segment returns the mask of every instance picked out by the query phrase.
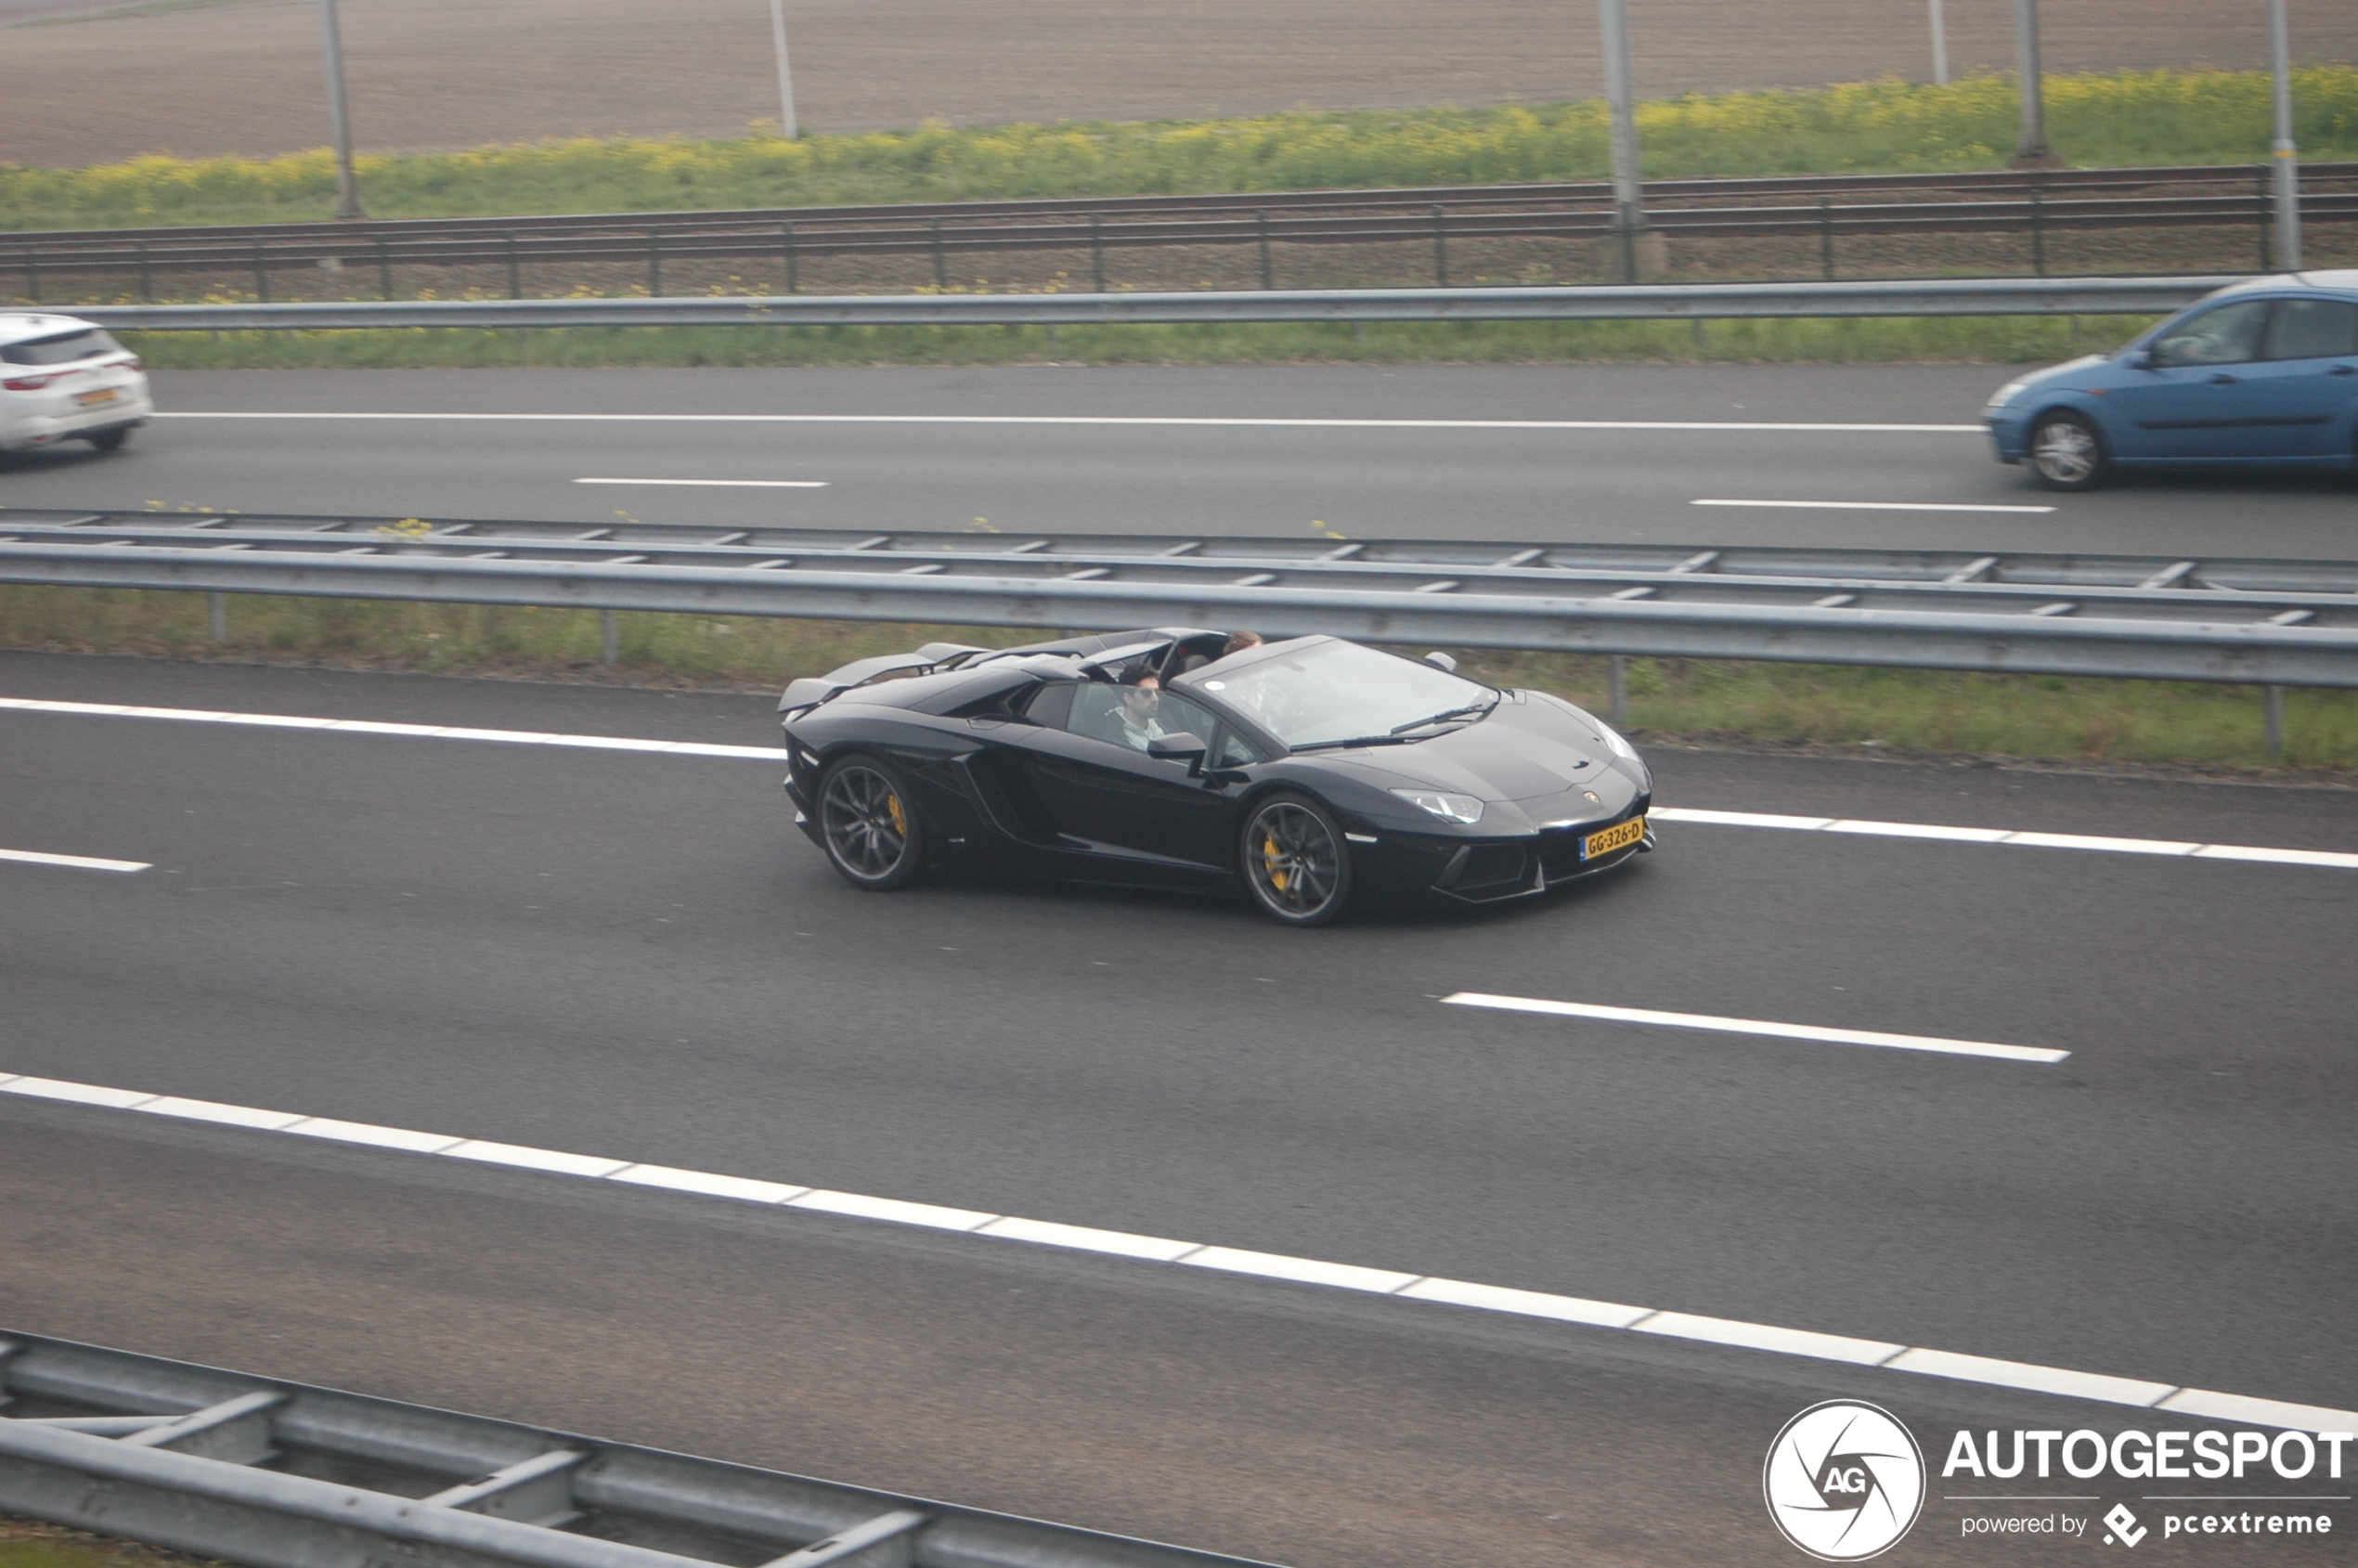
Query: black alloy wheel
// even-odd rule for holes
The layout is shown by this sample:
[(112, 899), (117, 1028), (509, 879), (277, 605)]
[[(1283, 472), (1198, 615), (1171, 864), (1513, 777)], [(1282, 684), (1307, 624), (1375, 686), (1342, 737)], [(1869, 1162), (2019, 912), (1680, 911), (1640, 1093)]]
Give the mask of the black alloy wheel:
[(1301, 927), (1328, 924), (1346, 911), (1352, 891), (1349, 858), (1342, 831), (1325, 809), (1308, 797), (1288, 792), (1263, 800), (1249, 820), (1239, 844), (1241, 875), (1261, 911), (1282, 923)]
[(2059, 412), (2043, 416), (2033, 428), (2030, 439), (2030, 465), (2040, 484), (2050, 489), (2069, 492), (2094, 489), (2107, 478), (2109, 463), (2099, 434), (2087, 419), (2076, 413)]
[(856, 755), (831, 765), (821, 781), (818, 804), (822, 835), (830, 861), (847, 880), (864, 890), (884, 891), (900, 888), (915, 879), (922, 868), (923, 831), (911, 797), (896, 771), (877, 758)]
[(95, 449), (101, 453), (113, 452), (122, 447), (129, 437), (129, 429), (116, 429), (100, 433), (88, 438)]

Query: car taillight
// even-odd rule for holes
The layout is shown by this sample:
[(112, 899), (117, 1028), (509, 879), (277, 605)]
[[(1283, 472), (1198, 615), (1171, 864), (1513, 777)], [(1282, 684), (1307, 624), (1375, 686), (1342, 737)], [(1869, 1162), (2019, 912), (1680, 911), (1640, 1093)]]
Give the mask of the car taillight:
[(139, 371), (144, 369), (143, 361), (135, 356), (110, 362), (106, 368), (133, 371)]
[(0, 386), (11, 391), (26, 392), (41, 390), (62, 379), (81, 372), (78, 369), (39, 374), (10, 377), (0, 382)]

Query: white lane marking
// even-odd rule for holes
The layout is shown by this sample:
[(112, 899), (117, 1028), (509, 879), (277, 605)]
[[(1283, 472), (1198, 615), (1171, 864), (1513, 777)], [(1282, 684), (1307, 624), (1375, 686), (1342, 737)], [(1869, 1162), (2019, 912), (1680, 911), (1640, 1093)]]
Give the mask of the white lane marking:
[(1917, 1051), (2046, 1064), (2063, 1062), (2071, 1053), (2061, 1050), (1877, 1031), (1861, 1030), (1482, 993), (1458, 992), (1440, 999), (1445, 1004), (1584, 1018), (1655, 1027), (1800, 1040), (1809, 1042)]
[(784, 748), (726, 745), (708, 743), (680, 742), (343, 719), (337, 719), (0, 697), (0, 709), (85, 716), (125, 717), (190, 722), (302, 729), (408, 737), (784, 761), (788, 754)]
[(1710, 825), (1839, 833), (1878, 836), (1940, 839), (2039, 848), (2358, 869), (2358, 853), (2065, 834), (1704, 810), (1658, 807), (1649, 810), (1649, 820)]
[[(2358, 853), (2086, 836), (1655, 806), (1649, 812), (1651, 821), (2009, 844), (2022, 846), (2358, 869)], [(518, 745), (642, 752), (771, 761), (787, 760), (784, 748), (361, 720), (19, 698), (0, 696), (0, 709), (95, 717), (115, 717)], [(58, 856), (58, 862), (109, 870), (147, 870), (146, 862), (97, 862)], [(30, 852), (0, 851), (0, 859), (43, 860)]]
[(1875, 511), (1925, 512), (2015, 513), (2050, 513), (2057, 509), (2051, 505), (2025, 504), (1912, 503), (1894, 502), (1779, 499), (1697, 499), (1689, 503), (1698, 507)]
[(0, 849), (0, 861), (114, 873), (135, 873), (150, 869), (152, 863), (33, 851)]
[(893, 1223), (958, 1230), (991, 1238), (1323, 1285), (1520, 1316), (1645, 1332), (1765, 1352), (1904, 1370), (1959, 1380), (2294, 1430), (2358, 1430), (2358, 1413), (1762, 1324), (1494, 1286), (1307, 1258), (1231, 1249), (883, 1198), (802, 1188), (784, 1184), (358, 1123), (175, 1098), (102, 1086), (0, 1073), (0, 1095), (20, 1095), (107, 1108), (181, 1114), (164, 1108), (197, 1105), (240, 1113), (225, 1124), (255, 1131), (332, 1137), (391, 1149), (499, 1161), (552, 1174), (658, 1186), (691, 1196), (785, 1208), (806, 1208)]
[(554, 422), (838, 423), (1079, 426), (1656, 431), (1987, 434), (1982, 425), (1885, 422), (1393, 419), (1202, 417), (916, 415), (855, 414), (638, 414), (634, 413), (204, 411), (175, 410), (156, 417), (198, 419), (437, 421)]
[(688, 486), (706, 487), (758, 487), (809, 488), (828, 487), (830, 481), (739, 480), (677, 478), (579, 477), (571, 482), (587, 485)]

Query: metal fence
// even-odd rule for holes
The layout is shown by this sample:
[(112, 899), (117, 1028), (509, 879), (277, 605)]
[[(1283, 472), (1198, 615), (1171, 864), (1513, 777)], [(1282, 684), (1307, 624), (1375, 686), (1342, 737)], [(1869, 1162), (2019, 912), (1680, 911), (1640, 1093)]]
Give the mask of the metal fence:
[(2158, 314), (2174, 311), (2241, 279), (2232, 276), (2147, 278), (1551, 287), (1445, 290), (1198, 291), (1156, 293), (1041, 293), (551, 299), (107, 305), (72, 307), (74, 317), (125, 330), (358, 330), (372, 328), (1088, 324), (1769, 318), (1938, 316)]
[[(251, 276), (257, 299), (289, 292), (291, 272), (317, 283), (321, 267), (370, 279), (384, 300), (419, 267), (504, 270), (511, 296), (524, 294), (524, 267), (553, 263), (641, 272), (651, 296), (700, 261), (772, 266), (794, 293), (804, 264), (836, 256), (929, 258), (936, 286), (947, 287), (977, 256), (1047, 251), (1086, 253), (1095, 291), (1107, 290), (1109, 253), (1186, 245), (1256, 250), (1261, 286), (1274, 289), (1276, 247), (1385, 244), (1427, 247), (1434, 286), (1452, 284), (1451, 247), (1505, 239), (1609, 242), (1618, 232), (1608, 182), (1562, 182), (1539, 185), (1139, 197), (737, 211), (456, 218), (31, 232), (0, 237), (0, 265), (18, 271), (25, 297), (37, 303), (63, 279), (105, 279), (152, 300), (159, 280), (190, 274)], [(2267, 167), (2229, 165), (2142, 169), (1647, 182), (1647, 224), (1666, 238), (1800, 238), (1815, 240), (1823, 278), (1833, 279), (1846, 242), (1866, 236), (2001, 234), (2026, 238), (2032, 275), (2048, 272), (2048, 237), (2095, 231), (2199, 227), (2248, 230), (2255, 266), (2268, 271), (2272, 205)], [(2358, 162), (2305, 165), (2302, 218), (2313, 225), (2358, 221)]]
[(32, 512), (0, 512), (0, 582), (1054, 628), (1192, 625), (1460, 646), (2337, 687), (2358, 686), (2358, 564), (2061, 555), (1439, 541), (1307, 541), (1203, 537), (864, 534), (807, 529), (329, 517)]
[(28, 1335), (6, 1335), (0, 1346), (0, 1510), (263, 1568), (1255, 1568), (1244, 1560), (562, 1432)]

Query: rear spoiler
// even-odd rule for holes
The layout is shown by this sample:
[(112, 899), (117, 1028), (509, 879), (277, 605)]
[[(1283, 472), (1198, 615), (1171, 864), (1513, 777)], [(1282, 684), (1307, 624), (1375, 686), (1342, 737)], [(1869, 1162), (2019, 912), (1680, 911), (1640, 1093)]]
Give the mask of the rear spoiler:
[(987, 651), (977, 646), (932, 641), (909, 654), (879, 655), (851, 662), (823, 677), (797, 678), (786, 686), (779, 705), (779, 712), (819, 706), (851, 689), (881, 680), (912, 678), (927, 674), (959, 655)]

